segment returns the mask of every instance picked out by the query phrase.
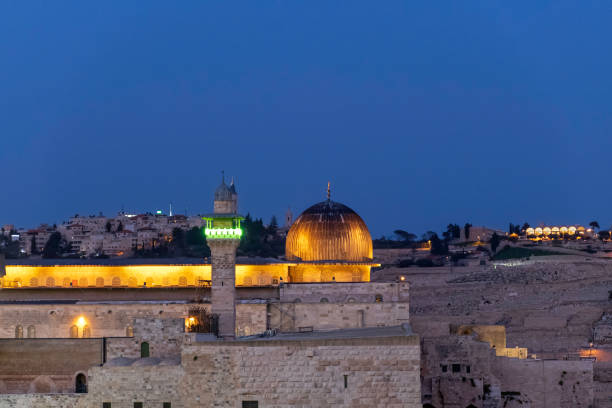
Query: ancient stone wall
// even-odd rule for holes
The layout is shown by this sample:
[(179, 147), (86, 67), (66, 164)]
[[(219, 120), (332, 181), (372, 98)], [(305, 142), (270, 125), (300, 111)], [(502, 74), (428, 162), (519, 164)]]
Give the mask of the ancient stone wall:
[(85, 400), (87, 396), (86, 394), (5, 394), (0, 396), (0, 406), (3, 408), (79, 408), (87, 406), (85, 405), (81, 405)]
[[(134, 408), (134, 402), (142, 402), (144, 407), (162, 407), (164, 402), (170, 402), (173, 408), (182, 408), (186, 406), (182, 402), (183, 397), (178, 393), (182, 391), (179, 385), (183, 378), (184, 372), (180, 365), (164, 365), (157, 364), (151, 365), (114, 366), (108, 365), (92, 368), (89, 373), (90, 380), (89, 391), (84, 402), (78, 407), (102, 407), (103, 402), (110, 402), (113, 408)], [(207, 388), (208, 384), (204, 381), (198, 387)], [(197, 395), (200, 391), (197, 389), (188, 390)], [(227, 386), (232, 387), (228, 382)]]
[(5, 394), (32, 393), (60, 393), (75, 392), (75, 386), (76, 376), (80, 373), (86, 373), (91, 366), (102, 364), (103, 358), (103, 343), (101, 339), (1, 339), (0, 344), (0, 393)]
[[(419, 372), (419, 345), (417, 336), (325, 340), (236, 342), (232, 344), (195, 344), (184, 349), (183, 356), (185, 376), (181, 384), (186, 406), (203, 406), (200, 401), (209, 401), (209, 405), (233, 407), (245, 400), (258, 401), (260, 406), (271, 407), (314, 406), (379, 407), (421, 407)], [(226, 383), (234, 383), (236, 387), (227, 387)], [(186, 392), (198, 388), (199, 393)], [(207, 381), (208, 387), (201, 387)]]
[[(134, 319), (155, 317), (164, 318), (186, 318), (189, 305), (182, 303), (177, 304), (153, 303), (123, 303), (119, 302), (107, 304), (38, 304), (11, 304), (3, 305), (0, 309), (0, 338), (15, 338), (19, 325), (22, 329), (23, 337), (27, 337), (29, 326), (34, 327), (35, 337), (40, 338), (71, 338), (71, 327), (83, 324), (88, 325), (90, 337), (121, 337), (126, 336), (133, 324)], [(83, 327), (79, 327), (79, 338), (83, 335)], [(79, 323), (79, 317), (83, 317), (83, 323)]]
[(346, 303), (342, 304), (326, 303), (278, 303), (269, 305), (270, 327), (284, 331), (298, 331), (302, 328), (311, 328), (315, 330), (325, 330), (343, 328), (378, 327), (383, 326), (394, 326), (409, 322), (409, 305), (405, 303), (383, 303)]
[(548, 360), (531, 359), (523, 360), (508, 358), (496, 358), (493, 367), (494, 374), (501, 382), (503, 387), (502, 392), (508, 393), (519, 392), (521, 396), (527, 398), (533, 407), (552, 408), (587, 408), (592, 406), (594, 399), (593, 366), (592, 361)]
[(106, 339), (106, 357), (107, 361), (118, 357), (133, 358), (140, 358), (142, 345), (146, 341), (149, 357), (161, 358), (176, 355), (180, 355), (180, 351), (186, 336), (184, 319), (153, 319), (139, 318), (134, 320), (133, 337), (113, 338)]
[(409, 302), (409, 284), (406, 282), (397, 283), (377, 282), (378, 283), (368, 282), (342, 283), (320, 284), (315, 283), (303, 284), (284, 284), (280, 291), (280, 301), (284, 303), (292, 303), (296, 302), (307, 303), (317, 303), (321, 302), (344, 303), (357, 302), (361, 303), (388, 302)]

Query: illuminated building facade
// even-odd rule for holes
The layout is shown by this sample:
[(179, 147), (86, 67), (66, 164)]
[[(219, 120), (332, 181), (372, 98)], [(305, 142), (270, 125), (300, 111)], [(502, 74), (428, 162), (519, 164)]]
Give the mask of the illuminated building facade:
[[(305, 210), (291, 226), (287, 235), (285, 260), (238, 257), (236, 261), (235, 286), (274, 286), (284, 282), (370, 282), (370, 267), (379, 265), (373, 262), (372, 240), (366, 224), (356, 212), (344, 205), (330, 200), (328, 193), (328, 199)], [(196, 287), (212, 279), (210, 259), (201, 260), (192, 259), (165, 259), (145, 260), (129, 259), (63, 260), (9, 261), (6, 270), (6, 276), (0, 278), (1, 288), (127, 288)], [(205, 217), (205, 231), (209, 243), (216, 239), (238, 241), (242, 233), (237, 213), (238, 197), (233, 183), (228, 186), (223, 181), (215, 192), (213, 217)], [(225, 214), (227, 219), (218, 218)]]
[(531, 227), (527, 228), (525, 231), (527, 238), (534, 240), (561, 238), (580, 239), (594, 236), (594, 231), (590, 228), (586, 228), (579, 225), (575, 225), (573, 226), (540, 226), (535, 228)]

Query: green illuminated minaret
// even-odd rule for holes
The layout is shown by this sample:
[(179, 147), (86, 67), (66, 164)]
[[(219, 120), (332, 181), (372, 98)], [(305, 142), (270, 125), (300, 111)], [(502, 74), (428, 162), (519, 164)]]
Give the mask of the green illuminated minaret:
[(235, 279), (236, 251), (242, 235), (241, 222), (243, 217), (237, 214), (237, 195), (233, 183), (228, 187), (222, 177), (222, 184), (215, 190), (214, 201), (214, 212), (202, 218), (206, 221), (205, 234), (211, 251), (212, 285), (211, 312), (219, 317), (219, 337), (228, 338), (234, 338), (236, 317), (235, 304), (236, 300)]

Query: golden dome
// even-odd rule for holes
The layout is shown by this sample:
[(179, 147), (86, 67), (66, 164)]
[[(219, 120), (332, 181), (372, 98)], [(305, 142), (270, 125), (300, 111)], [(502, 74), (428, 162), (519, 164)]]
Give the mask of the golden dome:
[(373, 257), (372, 239), (366, 225), (359, 215), (343, 204), (328, 200), (312, 206), (303, 212), (297, 219), (288, 232), (286, 243), (286, 260), (301, 261), (332, 261), (371, 262)]

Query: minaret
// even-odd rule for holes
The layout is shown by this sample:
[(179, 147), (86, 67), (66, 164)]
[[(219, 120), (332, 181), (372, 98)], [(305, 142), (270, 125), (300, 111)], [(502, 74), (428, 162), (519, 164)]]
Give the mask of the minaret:
[(236, 250), (240, 242), (242, 231), (240, 222), (244, 218), (237, 214), (236, 202), (237, 194), (233, 195), (223, 179), (221, 184), (215, 192), (214, 205), (214, 213), (202, 218), (206, 221), (205, 235), (211, 251), (212, 279), (212, 304), (211, 308), (212, 314), (218, 316), (218, 337), (231, 339), (235, 337), (236, 315), (235, 303), (236, 299), (235, 278), (236, 256)]

